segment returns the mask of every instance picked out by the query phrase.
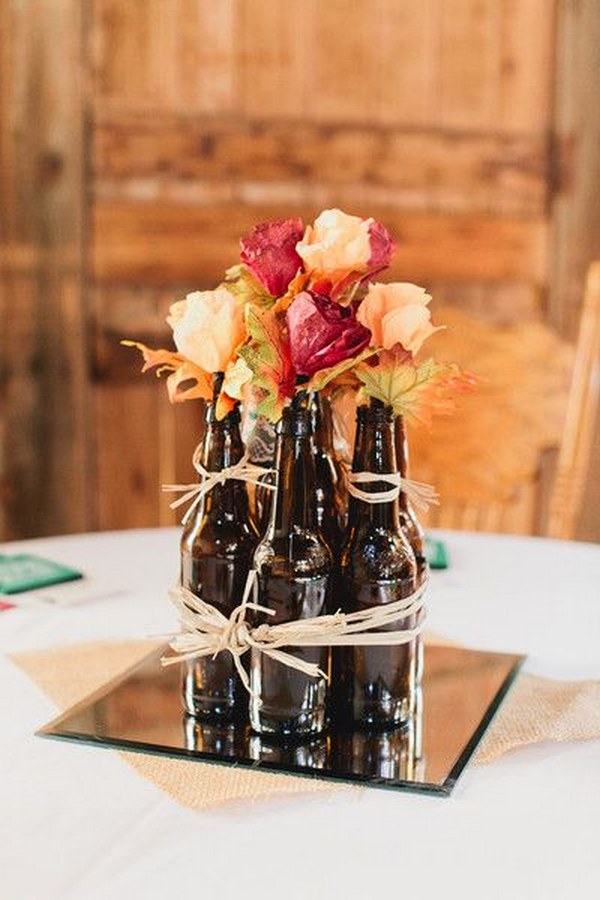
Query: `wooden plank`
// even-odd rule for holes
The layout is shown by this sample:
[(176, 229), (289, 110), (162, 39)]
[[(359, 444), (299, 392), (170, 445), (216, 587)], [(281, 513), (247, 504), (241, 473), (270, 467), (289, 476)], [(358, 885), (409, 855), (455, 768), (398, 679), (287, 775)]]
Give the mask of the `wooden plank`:
[(148, 0), (94, 0), (91, 22), (90, 46), (94, 57), (93, 78), (94, 103), (97, 109), (145, 110), (154, 113), (160, 110), (205, 112), (233, 110), (237, 105), (236, 52), (236, 4), (233, 0)]
[(233, 112), (239, 108), (238, 39), (239, 21), (236, 0), (178, 0), (176, 58), (173, 62), (177, 67), (177, 92), (170, 106), (181, 112), (209, 112), (213, 113)]
[(3, 326), (2, 366), (0, 391), (7, 428), (1, 463), (5, 500), (4, 526), (6, 535), (20, 537), (81, 530), (89, 526), (89, 444), (85, 318), (82, 279), (82, 236), (84, 216), (82, 176), (83, 125), (80, 62), (81, 6), (73, 0), (28, 0), (2, 4), (0, 25), (5, 49), (2, 58), (2, 156), (0, 168), (0, 193), (4, 200), (2, 216), (3, 263), (0, 272), (0, 303)]
[(0, 283), (0, 302), (3, 326), (0, 330), (1, 388), (0, 395), (3, 436), (0, 459), (0, 505), (3, 522), (2, 539), (10, 539), (35, 535), (44, 523), (44, 511), (40, 507), (40, 496), (46, 476), (41, 454), (41, 438), (38, 427), (41, 399), (32, 376), (39, 347), (35, 326), (37, 299), (37, 278), (27, 273), (12, 274), (4, 273)]
[(372, 13), (377, 15), (376, 28), (377, 56), (377, 93), (372, 99), (374, 103), (371, 114), (376, 121), (394, 125), (435, 126), (439, 85), (438, 57), (439, 23), (439, 0), (420, 0), (419, 4), (411, 0), (378, 0)]
[(497, 0), (443, 0), (440, 27), (440, 83), (439, 116), (443, 126), (455, 128), (488, 129), (497, 124), (497, 98), (499, 75), (499, 8)]
[(93, 164), (98, 197), (132, 197), (176, 199), (184, 194), (199, 201), (223, 201), (247, 184), (277, 184), (278, 189), (297, 197), (299, 183), (312, 191), (330, 192), (332, 202), (354, 202), (358, 194), (379, 189), (385, 202), (420, 208), (497, 211), (518, 213), (546, 211), (549, 164), (549, 144), (543, 137), (513, 136), (409, 129), (319, 125), (303, 121), (291, 130), (288, 122), (250, 122), (203, 118), (108, 116), (97, 121), (93, 137)]
[(157, 102), (156, 90), (152, 80), (152, 26), (148, 14), (150, 7), (146, 0), (128, 0), (127, 4), (115, 0), (93, 0), (89, 39), (91, 51), (93, 55), (92, 90), (95, 104), (117, 98), (124, 104), (148, 105)]
[(498, 107), (498, 128), (508, 131), (543, 134), (551, 124), (553, 105), (552, 91), (555, 74), (554, 64), (556, 8), (556, 0), (501, 0), (500, 27), (500, 69)]
[(242, 113), (247, 116), (268, 120), (272, 118), (303, 118), (310, 114), (313, 102), (312, 91), (312, 63), (314, 52), (314, 30), (315, 0), (305, 0), (301, 3), (290, 3), (285, 0), (243, 0), (241, 5), (239, 37), (241, 50), (238, 62)]
[(310, 116), (319, 121), (336, 122), (369, 121), (372, 117), (372, 105), (378, 89), (379, 49), (377, 41), (376, 19), (373, 13), (373, 4), (364, 0), (328, 0), (319, 4), (312, 36), (312, 52), (307, 61), (307, 75), (310, 81)]
[[(102, 281), (156, 284), (187, 282), (209, 285), (220, 278), (224, 269), (235, 262), (239, 254), (239, 237), (249, 231), (256, 221), (296, 214), (303, 215), (308, 222), (317, 211), (287, 206), (229, 206), (201, 208), (184, 204), (108, 202), (95, 203), (93, 216), (94, 232), (92, 263), (95, 277)], [(456, 215), (408, 213), (387, 209), (379, 210), (370, 206), (352, 211), (382, 219), (399, 243), (390, 276), (403, 278), (456, 281), (540, 280), (545, 267), (546, 227), (543, 218), (533, 217), (520, 219), (472, 214)]]
[(100, 385), (94, 389), (94, 407), (97, 425), (97, 434), (95, 468), (97, 475), (96, 491), (97, 527), (101, 529), (148, 527), (158, 524), (160, 517), (160, 483), (158, 419), (159, 396), (156, 385), (151, 381), (114, 386)]

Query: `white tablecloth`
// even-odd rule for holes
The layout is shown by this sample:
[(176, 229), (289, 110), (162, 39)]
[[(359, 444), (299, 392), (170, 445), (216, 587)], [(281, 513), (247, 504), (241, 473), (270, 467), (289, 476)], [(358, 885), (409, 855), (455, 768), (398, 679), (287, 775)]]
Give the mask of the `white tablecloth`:
[[(92, 900), (192, 897), (246, 898), (461, 898), (549, 900), (600, 897), (600, 742), (540, 745), (515, 752), (490, 765), (468, 768), (450, 799), (365, 789), (358, 797), (332, 794), (285, 797), (198, 814), (182, 808), (138, 775), (111, 751), (38, 739), (32, 732), (57, 713), (55, 706), (4, 654), (89, 640), (137, 637), (172, 631), (174, 620), (164, 594), (177, 572), (178, 532), (165, 529), (55, 538), (3, 546), (1, 552), (24, 549), (79, 567), (101, 587), (123, 593), (68, 608), (15, 609), (0, 613), (1, 792), (0, 889), (1, 900)], [(600, 677), (600, 546), (446, 532), (452, 568), (433, 574), (429, 628), (473, 647), (529, 653), (526, 669), (542, 675), (570, 678)]]

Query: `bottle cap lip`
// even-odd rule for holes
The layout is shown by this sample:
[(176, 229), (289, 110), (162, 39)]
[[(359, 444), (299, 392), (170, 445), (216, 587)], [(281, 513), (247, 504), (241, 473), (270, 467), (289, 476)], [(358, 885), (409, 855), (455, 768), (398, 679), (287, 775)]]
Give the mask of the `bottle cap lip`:
[(394, 412), (392, 406), (384, 404), (380, 401), (372, 400), (370, 404), (361, 405), (357, 407), (357, 420), (362, 423), (375, 422), (391, 422), (394, 418)]
[(241, 420), (239, 406), (236, 405), (236, 407), (225, 415), (222, 419), (217, 419), (215, 405), (210, 402), (206, 402), (205, 420), (207, 424), (218, 425), (225, 427), (239, 424)]
[(283, 411), (282, 416), (278, 423), (277, 430), (279, 434), (297, 437), (303, 437), (308, 436), (312, 433), (310, 412), (305, 408), (301, 408), (292, 406), (288, 406)]

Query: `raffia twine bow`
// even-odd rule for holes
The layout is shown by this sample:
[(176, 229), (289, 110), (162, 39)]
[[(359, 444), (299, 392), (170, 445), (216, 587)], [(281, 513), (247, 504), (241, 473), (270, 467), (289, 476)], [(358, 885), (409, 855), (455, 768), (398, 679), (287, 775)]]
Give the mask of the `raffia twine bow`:
[(173, 501), (170, 505), (170, 509), (175, 509), (187, 503), (191, 503), (183, 517), (182, 524), (186, 524), (203, 497), (208, 493), (218, 484), (223, 484), (231, 479), (259, 485), (268, 490), (274, 490), (277, 485), (261, 480), (267, 475), (276, 474), (276, 469), (268, 469), (250, 462), (248, 453), (245, 453), (238, 463), (218, 471), (208, 471), (203, 465), (200, 460), (202, 448), (198, 445), (193, 456), (192, 463), (201, 480), (197, 483), (191, 484), (166, 484), (161, 487), (164, 492), (182, 492), (182, 496)]
[[(409, 501), (420, 511), (426, 511), (430, 505), (437, 505), (440, 501), (434, 486), (402, 477), (399, 472), (389, 473), (348, 472), (348, 493), (358, 499), (371, 504), (378, 504), (393, 501), (398, 498), (401, 492), (405, 493)], [(390, 489), (374, 492), (370, 492), (363, 490), (356, 485), (361, 484), (371, 484), (376, 482), (383, 482), (391, 485)]]
[[(210, 656), (214, 659), (220, 652), (230, 652), (245, 689), (253, 696), (248, 674), (241, 662), (241, 658), (247, 651), (254, 649), (274, 660), (312, 677), (327, 677), (317, 664), (306, 661), (281, 648), (286, 647), (365, 646), (399, 645), (411, 642), (422, 630), (425, 614), (423, 597), (428, 586), (427, 579), (410, 595), (392, 603), (347, 614), (341, 612), (273, 625), (266, 623), (253, 627), (246, 621), (246, 611), (251, 610), (273, 616), (275, 611), (256, 602), (258, 588), (257, 571), (253, 569), (248, 574), (241, 602), (227, 618), (216, 607), (180, 586), (169, 591), (170, 600), (179, 613), (181, 632), (173, 636), (169, 645), (174, 655), (163, 656), (161, 662), (165, 666)], [(411, 628), (389, 631), (375, 631), (406, 620), (416, 616), (416, 624)]]

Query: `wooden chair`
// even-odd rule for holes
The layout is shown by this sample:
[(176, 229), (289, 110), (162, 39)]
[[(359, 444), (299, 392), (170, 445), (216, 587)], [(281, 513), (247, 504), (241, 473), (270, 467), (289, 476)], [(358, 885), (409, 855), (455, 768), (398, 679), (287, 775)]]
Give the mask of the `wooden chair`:
[(411, 476), (435, 484), (441, 494), (441, 506), (431, 509), (424, 523), (429, 526), (484, 531), (541, 534), (564, 539), (573, 539), (583, 498), (599, 398), (598, 358), (600, 347), (600, 261), (589, 268), (577, 342), (570, 345), (541, 322), (500, 325), (479, 321), (453, 308), (437, 311), (436, 320), (448, 323), (448, 330), (436, 337), (435, 357), (454, 359), (481, 378), (477, 392), (463, 401), (456, 416), (437, 420), (430, 435), (417, 428), (410, 432)]
[(572, 378), (564, 425), (563, 439), (561, 443), (549, 510), (546, 533), (551, 537), (568, 539), (574, 536), (578, 515), (581, 511), (591, 458), (591, 454), (600, 393), (600, 367), (599, 363), (600, 333), (600, 260), (591, 265), (588, 271)]

